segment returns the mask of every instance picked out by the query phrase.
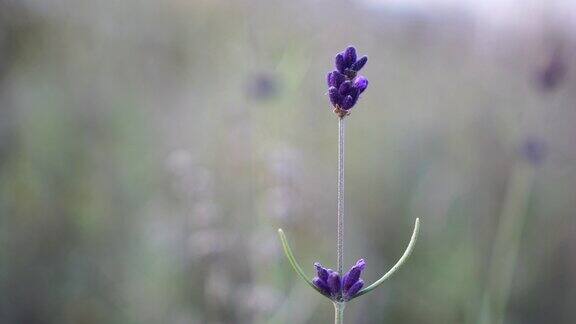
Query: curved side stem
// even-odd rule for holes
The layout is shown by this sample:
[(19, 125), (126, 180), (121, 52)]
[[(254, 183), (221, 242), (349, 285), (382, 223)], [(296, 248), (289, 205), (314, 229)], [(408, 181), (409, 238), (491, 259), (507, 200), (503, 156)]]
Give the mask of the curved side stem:
[(411, 254), (413, 250), (417, 240), (419, 234), (420, 222), (418, 217), (415, 222), (414, 230), (411, 237), (410, 241), (406, 249), (401, 257), (393, 267), (385, 274), (378, 280), (369, 286), (361, 290), (354, 298), (356, 298), (369, 292), (376, 288), (396, 272), (405, 262)]
[(306, 282), (309, 286), (313, 288), (321, 294), (321, 292), (305, 274), (303, 270), (296, 260), (288, 243), (285, 235), (282, 229), (278, 229), (278, 231), (283, 248), (284, 252), (290, 263), (293, 268), (300, 278)]

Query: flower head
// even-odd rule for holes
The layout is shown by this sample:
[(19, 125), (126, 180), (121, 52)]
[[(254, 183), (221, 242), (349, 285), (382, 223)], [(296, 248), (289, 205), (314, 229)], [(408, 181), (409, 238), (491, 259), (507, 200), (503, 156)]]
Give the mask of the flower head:
[(361, 273), (366, 267), (366, 262), (361, 258), (342, 278), (338, 272), (323, 267), (320, 263), (316, 262), (314, 265), (316, 269), (317, 275), (313, 280), (314, 284), (323, 295), (335, 301), (348, 301), (355, 297), (364, 285), (364, 281), (360, 279)]
[(361, 93), (367, 89), (368, 81), (365, 77), (358, 74), (368, 60), (367, 55), (357, 59), (356, 49), (350, 46), (343, 52), (336, 55), (335, 62), (336, 70), (328, 73), (327, 77), (328, 93), (330, 101), (334, 108), (334, 112), (343, 117), (349, 114), (349, 110), (355, 105), (358, 100)]

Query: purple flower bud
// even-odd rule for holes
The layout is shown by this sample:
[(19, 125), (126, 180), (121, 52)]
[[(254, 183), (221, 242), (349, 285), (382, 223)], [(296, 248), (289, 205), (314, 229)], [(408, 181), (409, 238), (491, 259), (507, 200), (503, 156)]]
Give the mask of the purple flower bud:
[(336, 55), (335, 60), (335, 64), (336, 68), (339, 72), (344, 73), (345, 69), (346, 69), (344, 55), (341, 53), (340, 53)]
[(362, 289), (364, 285), (364, 281), (361, 279), (358, 280), (358, 281), (347, 290), (345, 290), (343, 296), (346, 301), (348, 301), (351, 299)]
[(345, 66), (346, 68), (350, 68), (356, 61), (357, 56), (356, 51), (356, 49), (352, 46), (350, 46), (345, 50), (344, 55), (344, 60)]
[(344, 82), (343, 82), (338, 89), (338, 91), (340, 94), (344, 96), (350, 94), (350, 92), (353, 87), (352, 81), (348, 80)]
[(343, 282), (343, 289), (346, 290), (350, 289), (359, 279), (362, 271), (366, 268), (366, 264), (363, 258), (357, 261), (357, 262), (345, 276), (345, 278)]
[(328, 90), (328, 94), (331, 102), (334, 107), (340, 106), (342, 100), (342, 96), (339, 93), (336, 87), (330, 87)]
[(364, 271), (366, 268), (366, 263), (364, 259), (359, 259), (355, 265), (354, 267), (358, 267), (361, 271)]
[(322, 266), (319, 262), (318, 262), (314, 263), (314, 265), (315, 269), (316, 267), (317, 275), (321, 280), (326, 281), (327, 281), (328, 277), (328, 273), (327, 269)]
[(355, 79), (354, 83), (354, 87), (358, 89), (360, 95), (367, 87), (368, 85), (368, 80), (363, 76), (359, 76)]
[(568, 70), (568, 67), (566, 63), (566, 56), (560, 44), (554, 50), (543, 68), (538, 72), (537, 77), (537, 81), (540, 88), (543, 92), (552, 91), (558, 88), (566, 78)]
[(357, 72), (361, 70), (363, 66), (367, 63), (368, 58), (367, 56), (363, 56), (354, 63), (352, 64), (351, 69)]
[(328, 74), (328, 87), (333, 86), (337, 88), (343, 83), (346, 79), (345, 75), (337, 71), (332, 71), (332, 72)]
[(364, 281), (360, 277), (361, 273), (366, 267), (366, 263), (363, 259), (359, 259), (356, 263), (341, 279), (339, 273), (331, 269), (325, 268), (318, 262), (314, 263), (317, 272), (317, 276), (313, 278), (313, 283), (323, 295), (324, 295), (335, 301), (348, 301), (357, 295), (364, 285)]
[(340, 277), (338, 273), (333, 271), (329, 273), (329, 276), (327, 282), (330, 292), (333, 297), (337, 297), (340, 295), (341, 291), (341, 281)]
[(348, 110), (352, 108), (355, 103), (355, 99), (350, 95), (348, 95), (343, 99), (342, 103), (341, 108), (345, 110)]
[(359, 97), (360, 93), (359, 89), (353, 86), (349, 93), (354, 99), (354, 103), (356, 103), (356, 102)]
[(328, 297), (331, 297), (331, 293), (329, 288), (326, 282), (323, 280), (317, 277), (316, 276), (313, 280), (313, 284), (321, 291), (321, 293)]

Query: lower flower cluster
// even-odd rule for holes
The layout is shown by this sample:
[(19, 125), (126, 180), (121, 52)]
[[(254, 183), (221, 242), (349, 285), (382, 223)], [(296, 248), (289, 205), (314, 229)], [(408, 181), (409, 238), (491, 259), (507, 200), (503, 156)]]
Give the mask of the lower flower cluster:
[(340, 302), (343, 301), (349, 301), (357, 295), (364, 285), (364, 281), (359, 277), (366, 266), (366, 262), (361, 258), (342, 278), (339, 273), (331, 269), (325, 268), (317, 261), (314, 265), (318, 274), (313, 280), (314, 284), (322, 294), (334, 301)]
[(328, 77), (328, 83), (329, 87), (328, 92), (329, 97), (332, 104), (335, 108), (347, 111), (355, 105), (360, 95), (368, 87), (368, 81), (364, 76), (359, 76), (352, 80), (345, 80), (345, 77), (337, 71), (333, 71)]

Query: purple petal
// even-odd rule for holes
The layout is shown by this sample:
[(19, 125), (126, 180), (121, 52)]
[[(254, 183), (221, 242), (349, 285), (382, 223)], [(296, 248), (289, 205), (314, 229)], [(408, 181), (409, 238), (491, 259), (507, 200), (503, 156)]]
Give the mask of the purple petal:
[(345, 110), (352, 108), (355, 103), (355, 99), (350, 95), (347, 95), (342, 102), (341, 108)]
[(317, 275), (321, 280), (326, 281), (328, 278), (328, 274), (327, 269), (323, 267), (320, 263), (317, 262), (315, 263), (314, 264), (315, 269), (316, 267)]
[(351, 46), (347, 48), (344, 53), (344, 59), (345, 67), (348, 68), (352, 66), (356, 61), (357, 56), (356, 53), (356, 49), (353, 47)]
[(354, 267), (358, 267), (361, 271), (364, 271), (366, 267), (366, 263), (364, 259), (359, 259), (355, 265)]
[(323, 280), (317, 277), (315, 277), (312, 281), (315, 286), (321, 291), (321, 293), (329, 297), (330, 297), (330, 290), (326, 282)]
[(349, 272), (345, 273), (345, 274), (342, 279), (343, 287), (343, 289), (346, 289), (346, 284), (348, 280), (349, 274)]
[(334, 86), (338, 88), (346, 79), (345, 75), (337, 71), (333, 71), (332, 74), (332, 79), (333, 85), (331, 86)]
[(359, 97), (360, 93), (358, 88), (352, 87), (349, 92), (348, 95), (352, 96), (354, 100), (354, 104), (356, 103)]
[(336, 55), (335, 60), (335, 65), (338, 71), (342, 73), (344, 73), (344, 72), (346, 68), (345, 64), (344, 55), (341, 53), (340, 53)]
[(347, 80), (348, 81), (343, 82), (338, 89), (338, 92), (342, 95), (344, 96), (350, 94), (350, 91), (353, 87), (353, 85), (351, 81)]
[(367, 88), (368, 84), (368, 80), (363, 76), (359, 76), (355, 79), (354, 83), (354, 87), (358, 89), (359, 90), (359, 94), (363, 92)]
[(346, 280), (343, 281), (343, 290), (347, 290), (359, 281), (361, 273), (365, 268), (366, 266), (365, 260), (361, 259), (357, 261), (357, 262), (345, 276)]
[(351, 69), (357, 72), (360, 71), (367, 62), (368, 58), (367, 56), (363, 56), (354, 63), (352, 64)]
[(334, 87), (330, 87), (328, 90), (328, 94), (331, 102), (334, 107), (335, 105), (335, 107), (340, 105), (342, 100), (342, 96), (338, 93), (338, 90)]
[(329, 275), (327, 282), (329, 288), (332, 295), (333, 296), (337, 296), (340, 294), (341, 290), (341, 282), (339, 274), (336, 272), (331, 272)]
[(361, 290), (364, 285), (364, 281), (361, 279), (360, 279), (346, 291), (344, 293), (344, 298), (347, 300), (349, 300), (355, 296)]
[(345, 279), (343, 282), (343, 289), (346, 290), (350, 289), (350, 287), (354, 285), (359, 279), (359, 274), (357, 275), (353, 274), (356, 273), (352, 270), (345, 275)]
[(329, 72), (327, 75), (327, 86), (329, 87), (334, 86), (333, 81), (331, 80), (333, 80), (332, 76), (332, 72)]

